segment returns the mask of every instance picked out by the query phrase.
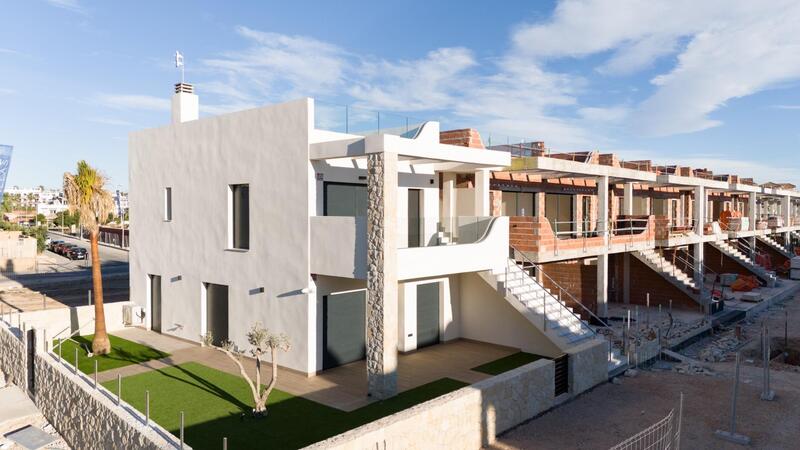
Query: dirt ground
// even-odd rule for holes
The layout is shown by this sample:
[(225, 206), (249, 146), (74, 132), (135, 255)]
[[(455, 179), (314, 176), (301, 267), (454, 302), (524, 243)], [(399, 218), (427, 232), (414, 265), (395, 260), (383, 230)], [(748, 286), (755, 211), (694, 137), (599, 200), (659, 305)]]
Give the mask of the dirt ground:
[(797, 366), (784, 364), (781, 353), (774, 357), (771, 364), (771, 386), (777, 396), (772, 402), (760, 400), (763, 370), (761, 365), (760, 330), (762, 321), (767, 323), (773, 340), (773, 356), (780, 352), (774, 348), (783, 342), (787, 312), (789, 344), (800, 342), (800, 295), (791, 300), (772, 308), (752, 320), (740, 323), (739, 339), (734, 325), (680, 352), (688, 356), (709, 355), (702, 349), (729, 344), (733, 338), (737, 343), (725, 351), (721, 361), (702, 362), (700, 370), (688, 370), (685, 363), (659, 363), (656, 367), (639, 371), (636, 377), (620, 377), (621, 384), (606, 383), (547, 413), (500, 436), (494, 448), (503, 449), (521, 448), (550, 449), (608, 449), (664, 417), (670, 409), (678, 407), (680, 393), (684, 394), (681, 449), (738, 449), (743, 447), (717, 439), (714, 435), (716, 429), (729, 429), (735, 353), (741, 351), (741, 379), (738, 398), (737, 432), (751, 437), (751, 448), (766, 449), (800, 449), (800, 373)]

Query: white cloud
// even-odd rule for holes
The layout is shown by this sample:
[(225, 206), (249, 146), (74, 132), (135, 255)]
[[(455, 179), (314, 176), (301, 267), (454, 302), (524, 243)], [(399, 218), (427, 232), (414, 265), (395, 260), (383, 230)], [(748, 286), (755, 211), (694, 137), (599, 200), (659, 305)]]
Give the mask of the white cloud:
[(0, 95), (11, 95), (16, 94), (17, 91), (9, 88), (0, 88)]
[(346, 62), (344, 51), (333, 45), (306, 36), (291, 36), (275, 33), (257, 31), (246, 27), (237, 27), (236, 32), (250, 43), (250, 47), (244, 50), (228, 52), (216, 58), (205, 59), (201, 62), (208, 68), (221, 73), (227, 78), (226, 88), (222, 84), (212, 85), (217, 94), (229, 101), (239, 101), (256, 98), (274, 101), (297, 97), (312, 93), (317, 95), (334, 92), (334, 88), (341, 85)]
[(107, 94), (98, 94), (96, 98), (97, 102), (111, 108), (129, 110), (169, 111), (171, 107), (170, 100), (166, 98), (144, 95)]
[(772, 108), (778, 109), (789, 110), (800, 110), (800, 105), (773, 105)]
[(800, 78), (800, 35), (796, 31), (796, 24), (800, 22), (800, 3), (792, 0), (775, 0), (759, 2), (712, 0), (699, 2), (692, 0), (625, 0), (611, 3), (601, 0), (560, 1), (550, 21), (522, 26), (512, 36), (517, 54), (535, 61), (547, 61), (558, 58), (579, 58), (606, 53), (610, 55), (596, 70), (605, 75), (627, 75), (649, 67), (663, 56), (676, 55), (677, 64), (652, 80), (656, 91), (637, 107), (633, 130), (644, 135), (660, 136), (698, 131), (720, 125), (720, 121), (709, 116), (731, 99), (748, 96), (787, 81)]
[(0, 48), (0, 54), (19, 54), (19, 52), (11, 49), (5, 48)]
[(44, 0), (49, 4), (55, 7), (67, 10), (76, 13), (83, 14), (87, 14), (87, 10), (82, 6), (78, 0)]

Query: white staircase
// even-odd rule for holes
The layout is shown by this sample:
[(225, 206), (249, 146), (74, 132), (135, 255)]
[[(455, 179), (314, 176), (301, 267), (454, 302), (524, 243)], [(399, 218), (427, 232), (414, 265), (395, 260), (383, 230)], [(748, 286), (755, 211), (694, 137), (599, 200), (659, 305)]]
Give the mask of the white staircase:
[(776, 250), (786, 257), (790, 258), (794, 256), (790, 251), (778, 242), (771, 237), (766, 235), (764, 236), (757, 236), (757, 239), (764, 243), (768, 245), (772, 248)]
[[(572, 308), (563, 303), (547, 289), (543, 286), (514, 260), (509, 258), (504, 269), (480, 272), (480, 276), (499, 293), (532, 324), (563, 351), (594, 338), (599, 338), (592, 327), (577, 315)], [(608, 371), (612, 371), (627, 363), (627, 358), (609, 341)]]
[(723, 241), (711, 241), (710, 244), (724, 254), (730, 257), (753, 273), (764, 280), (768, 278), (766, 269), (765, 269), (757, 264), (751, 258), (740, 251), (735, 247), (727, 242)]
[(706, 304), (711, 292), (703, 287), (699, 287), (693, 278), (693, 274), (688, 274), (674, 265), (660, 253), (652, 249), (646, 249), (632, 252), (632, 255), (656, 272), (669, 282), (693, 299), (702, 306)]

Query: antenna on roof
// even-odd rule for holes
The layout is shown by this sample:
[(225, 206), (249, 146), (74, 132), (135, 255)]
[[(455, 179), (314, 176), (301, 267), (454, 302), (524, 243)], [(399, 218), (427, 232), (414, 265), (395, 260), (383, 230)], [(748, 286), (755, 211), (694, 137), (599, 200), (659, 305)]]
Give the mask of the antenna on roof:
[(176, 68), (180, 68), (181, 72), (181, 82), (183, 85), (184, 81), (184, 68), (185, 66), (184, 61), (184, 57), (179, 51), (175, 51), (175, 66)]

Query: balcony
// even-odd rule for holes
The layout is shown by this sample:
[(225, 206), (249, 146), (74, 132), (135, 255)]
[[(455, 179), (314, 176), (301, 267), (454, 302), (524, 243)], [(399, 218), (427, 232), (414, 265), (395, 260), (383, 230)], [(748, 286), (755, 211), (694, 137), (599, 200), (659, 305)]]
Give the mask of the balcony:
[[(485, 270), (503, 266), (508, 250), (508, 219), (504, 217), (457, 217), (443, 220), (421, 221), (421, 234), (408, 234), (408, 219), (398, 219), (398, 229), (397, 272), (399, 280), (436, 276)], [(311, 272), (315, 274), (358, 279), (366, 279), (367, 273), (366, 217), (312, 216), (310, 220)]]
[[(611, 224), (608, 240), (596, 230), (602, 229), (601, 223), (582, 223), (585, 230), (575, 231), (577, 224), (573, 222), (552, 222), (543, 217), (516, 216), (509, 218), (510, 222), (509, 239), (511, 244), (535, 262), (544, 262), (568, 259), (591, 257), (606, 253), (616, 253), (655, 247), (655, 220), (653, 216), (621, 216)], [(554, 232), (554, 225), (559, 232)]]

